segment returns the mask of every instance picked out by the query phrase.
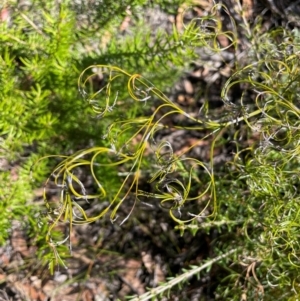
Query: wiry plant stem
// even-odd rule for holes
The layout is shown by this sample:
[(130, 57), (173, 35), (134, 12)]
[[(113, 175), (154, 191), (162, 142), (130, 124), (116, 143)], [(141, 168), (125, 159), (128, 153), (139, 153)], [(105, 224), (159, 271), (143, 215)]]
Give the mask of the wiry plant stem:
[(234, 253), (239, 249), (235, 248), (211, 260), (200, 266), (196, 267), (192, 267), (192, 269), (187, 271), (180, 275), (174, 278), (167, 282), (162, 284), (157, 287), (152, 289), (146, 293), (143, 294), (132, 299), (129, 300), (131, 301), (144, 301), (149, 300), (154, 297), (161, 294), (175, 286), (190, 279), (193, 276), (197, 274), (201, 271), (209, 267), (215, 263), (225, 258)]

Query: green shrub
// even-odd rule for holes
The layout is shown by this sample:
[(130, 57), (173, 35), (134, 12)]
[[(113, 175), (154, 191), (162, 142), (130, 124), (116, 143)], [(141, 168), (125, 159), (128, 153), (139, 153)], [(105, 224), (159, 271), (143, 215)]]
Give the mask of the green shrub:
[[(100, 118), (95, 118), (88, 103), (82, 100), (82, 95), (78, 92), (77, 81), (81, 71), (94, 62), (102, 61), (112, 64), (120, 64), (128, 70), (138, 69), (150, 75), (154, 69), (161, 77), (166, 73), (168, 64), (173, 64), (174, 72), (164, 83), (157, 77), (154, 81), (162, 88), (175, 81), (184, 66), (182, 57), (192, 58), (192, 54), (187, 46), (188, 53), (182, 50), (183, 45), (178, 43), (176, 30), (156, 36), (151, 36), (151, 30), (141, 23), (138, 18), (145, 7), (152, 8), (144, 1), (123, 1), (119, 3), (104, 1), (98, 2), (97, 9), (87, 3), (77, 4), (71, 1), (38, 1), (23, 4), (16, 1), (6, 1), (1, 7), (0, 36), (0, 120), (1, 156), (6, 163), (1, 172), (1, 185), (0, 189), (1, 201), (1, 244), (8, 237), (12, 220), (21, 219), (30, 224), (27, 228), (29, 237), (46, 237), (48, 231), (44, 225), (49, 222), (40, 215), (41, 223), (45, 223), (40, 230), (34, 221), (39, 197), (34, 189), (41, 187), (45, 179), (57, 161), (51, 157), (32, 172), (30, 167), (38, 158), (48, 154), (73, 153), (80, 149), (94, 144), (108, 146), (102, 138), (110, 121), (103, 122)], [(130, 104), (127, 110), (112, 111), (112, 118), (126, 119), (136, 116), (144, 109), (128, 99), (122, 81), (114, 86), (114, 98), (120, 103)], [(91, 91), (100, 87), (107, 78), (101, 78), (101, 71), (94, 70), (96, 74), (89, 82)], [(120, 33), (120, 26), (127, 14), (131, 14), (132, 22), (130, 36), (127, 32)], [(175, 2), (170, 6), (162, 0), (158, 5), (174, 11), (181, 1)], [(119, 178), (113, 170), (107, 180), (111, 184)], [(115, 193), (117, 187), (113, 186), (110, 193)], [(157, 67), (155, 63), (157, 59), (161, 63)], [(30, 172), (33, 180), (28, 181)], [(10, 18), (4, 17), (7, 11)], [(11, 169), (18, 174), (12, 175)], [(48, 208), (43, 205), (42, 211)], [(42, 256), (47, 257), (43, 250)], [(153, 60), (153, 64), (147, 64)]]
[[(133, 300), (148, 300), (167, 292), (195, 276), (201, 277), (216, 265), (220, 275), (214, 288), (216, 300), (297, 300), (299, 293), (299, 165), (299, 33), (297, 29), (275, 28), (264, 32), (259, 19), (252, 25), (248, 23), (242, 11), (237, 12), (245, 24), (237, 28), (233, 17), (225, 7), (217, 5), (212, 8), (211, 14), (191, 21), (180, 34), (174, 27), (171, 34), (158, 33), (155, 38), (136, 18), (134, 30), (122, 40), (115, 28), (128, 5), (104, 3), (101, 22), (97, 23), (97, 12), (80, 25), (77, 20), (81, 8), (71, 10), (67, 1), (56, 10), (45, 4), (40, 19), (41, 25), (32, 23), (31, 11), (16, 9), (13, 15), (14, 27), (1, 23), (1, 86), (1, 134), (4, 148), (10, 152), (6, 159), (15, 158), (29, 148), (35, 147), (38, 151), (23, 161), (19, 178), (9, 188), (0, 186), (2, 212), (5, 216), (0, 225), (4, 241), (7, 237), (11, 219), (19, 218), (30, 195), (33, 184), (24, 181), (23, 174), (28, 176), (30, 164), (34, 162), (33, 176), (37, 186), (48, 171), (53, 170), (45, 185), (44, 198), (48, 221), (42, 220), (40, 236), (36, 241), (45, 260), (49, 262), (52, 273), (56, 264), (64, 264), (63, 260), (67, 253), (72, 226), (91, 223), (109, 214), (112, 222), (124, 223), (129, 219), (136, 203), (143, 202), (149, 205), (159, 202), (161, 207), (167, 209), (182, 235), (187, 231), (217, 231), (217, 238), (212, 247), (212, 257), (200, 266), (195, 266)], [(222, 110), (211, 108), (208, 95), (198, 116), (187, 112), (161, 92), (174, 81), (184, 63), (196, 57), (194, 50), (198, 47), (208, 54), (223, 54), (228, 48), (235, 54), (234, 69), (224, 85), (220, 95), (224, 104)], [(170, 128), (169, 120), (179, 120), (172, 129), (196, 131), (202, 138), (178, 153), (168, 140), (157, 141), (159, 132)], [(216, 157), (217, 150), (229, 144), (235, 146), (226, 163), (218, 164)], [(192, 151), (202, 144), (209, 145), (208, 158), (194, 157)], [(90, 174), (94, 184), (93, 192), (85, 188), (81, 170)], [(144, 0), (132, 4), (132, 16), (138, 16), (147, 5)], [(57, 203), (47, 197), (47, 189), (50, 184), (60, 191)], [(102, 207), (91, 217), (85, 210), (87, 202), (91, 207), (100, 202)], [(37, 231), (30, 206), (26, 214), (32, 232)], [(107, 34), (109, 41), (96, 46), (92, 38)], [(120, 208), (128, 203), (134, 204), (122, 218), (118, 217)], [(69, 226), (69, 235), (63, 236), (57, 226), (63, 222)], [(247, 43), (247, 55), (241, 53), (241, 35)], [(229, 45), (222, 49), (219, 43), (221, 37), (227, 39)], [(221, 25), (224, 14), (231, 21), (230, 25)], [(12, 175), (7, 171), (0, 176), (7, 182)], [(167, 10), (168, 1), (158, 2)], [(111, 11), (117, 12), (115, 18), (110, 19)], [(145, 183), (149, 184), (150, 190), (143, 189)], [(124, 113), (123, 105), (131, 109)], [(238, 97), (234, 91), (240, 91)]]
[[(183, 111), (179, 106), (171, 101), (150, 82), (139, 74), (130, 74), (117, 67), (106, 65), (94, 65), (107, 75), (106, 85), (94, 93), (85, 87), (92, 76), (87, 68), (79, 78), (79, 88), (96, 113), (104, 118), (119, 106), (113, 95), (117, 81), (127, 86), (129, 95), (137, 102), (151, 101), (158, 98), (161, 102), (149, 116), (112, 121), (105, 136), (111, 146), (95, 146), (76, 153), (63, 159), (55, 169), (55, 181), (63, 184), (65, 194), (61, 196), (59, 215), (52, 223), (52, 230), (61, 219), (70, 221), (68, 225), (90, 223), (110, 213), (111, 222), (116, 221), (118, 209), (130, 198), (152, 204), (157, 198), (163, 208), (168, 208), (170, 216), (178, 223), (177, 228), (183, 233), (187, 229), (193, 232), (217, 228), (219, 232), (219, 238), (215, 245), (215, 253), (225, 252), (223, 256), (208, 260), (207, 264), (192, 269), (133, 300), (148, 300), (183, 282), (216, 262), (227, 272), (227, 277), (222, 279), (216, 289), (216, 299), (245, 300), (270, 300), (275, 297), (281, 300), (294, 299), (298, 294), (299, 241), (298, 228), (299, 224), (298, 169), (299, 136), (298, 79), (298, 31), (278, 28), (264, 33), (254, 30), (246, 22), (244, 27), (254, 34), (248, 36), (251, 47), (246, 61), (236, 61), (236, 70), (225, 84), (221, 94), (225, 107), (224, 115), (216, 119), (215, 112), (207, 107), (204, 114), (196, 117)], [(175, 126), (176, 130), (185, 129), (201, 132), (203, 138), (178, 155), (169, 141), (155, 142), (157, 132), (169, 126), (165, 120), (174, 115), (181, 115), (190, 120), (192, 126)], [(217, 38), (223, 33), (234, 45), (238, 45), (237, 33), (222, 32), (217, 25), (212, 32), (199, 32), (193, 20), (184, 33), (182, 40), (185, 45), (192, 41), (198, 41), (195, 45), (220, 53), (224, 50), (218, 47)], [(107, 196), (107, 184), (96, 171), (105, 166), (112, 170), (123, 167), (126, 171), (125, 181), (120, 181), (116, 194)], [(98, 195), (87, 195), (83, 185), (76, 173), (78, 166), (88, 167), (98, 188)], [(229, 141), (228, 140), (235, 143), (236, 148), (231, 161), (220, 168), (215, 162), (214, 151)], [(96, 216), (87, 216), (79, 200), (95, 199), (107, 202), (103, 210)], [(208, 141), (210, 145), (210, 159), (206, 161), (195, 157), (189, 157), (189, 152), (204, 141)], [(243, 90), (240, 99), (233, 99), (230, 92), (237, 85)], [(140, 181), (152, 183), (154, 192), (144, 191), (139, 186)], [(132, 211), (121, 221), (121, 225), (129, 218)], [(149, 159), (153, 167), (149, 168)], [(226, 132), (228, 139), (223, 138)], [(48, 234), (51, 239), (51, 230)]]

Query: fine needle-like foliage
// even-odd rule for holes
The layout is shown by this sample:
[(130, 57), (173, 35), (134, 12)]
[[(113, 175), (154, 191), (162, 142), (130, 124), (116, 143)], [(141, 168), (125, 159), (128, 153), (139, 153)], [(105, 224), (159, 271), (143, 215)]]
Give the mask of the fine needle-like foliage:
[[(89, 2), (34, 0), (29, 2), (9, 0), (0, 3), (0, 155), (0, 243), (5, 244), (11, 235), (12, 221), (21, 220), (21, 227), (30, 238), (30, 242), (38, 246), (38, 256), (48, 262), (49, 250), (45, 243), (48, 221), (44, 208), (40, 208), (40, 196), (39, 187), (42, 186), (45, 178), (57, 161), (43, 160), (32, 174), (32, 181), (27, 181), (30, 177), (30, 166), (39, 158), (46, 154), (72, 153), (90, 144), (100, 144), (107, 124), (91, 115), (91, 109), (82, 99), (78, 91), (76, 82), (81, 71), (94, 62), (100, 61), (112, 64), (120, 64), (127, 70), (142, 70), (147, 74), (153, 74), (154, 67), (158, 77), (151, 79), (162, 88), (174, 82), (182, 68), (183, 57), (190, 60), (192, 56), (191, 45), (185, 46), (177, 41), (178, 35), (175, 29), (153, 37), (149, 28), (141, 24), (137, 17), (144, 18), (146, 9), (151, 11), (152, 7), (147, 1), (122, 1), (118, 2), (102, 1)], [(183, 1), (175, 1), (170, 5), (164, 1), (159, 1), (158, 8), (174, 13)], [(129, 108), (124, 112), (125, 118), (135, 115), (145, 107), (136, 105), (132, 100)], [(165, 65), (173, 63), (173, 74), (163, 81), (158, 78), (166, 73)], [(129, 15), (133, 20), (129, 27), (129, 33), (119, 27)], [(125, 99), (125, 89), (119, 81), (117, 87), (119, 99)], [(63, 235), (52, 230), (52, 240), (64, 240)], [(98, 74), (94, 78), (94, 84), (101, 84), (100, 74), (93, 70)], [(113, 187), (112, 178), (118, 178), (112, 171), (110, 182)], [(156, 59), (160, 62), (159, 66), (154, 65)], [(60, 249), (64, 253), (64, 246), (60, 244)], [(54, 247), (49, 243), (50, 251)], [(116, 189), (110, 189), (111, 194)]]
[(212, 259), (200, 266), (192, 266), (190, 269), (185, 271), (180, 275), (176, 277), (172, 278), (166, 283), (161, 284), (161, 285), (156, 288), (151, 289), (150, 291), (140, 296), (129, 299), (132, 301), (143, 301), (152, 300), (158, 296), (161, 296), (166, 292), (170, 291), (174, 286), (183, 284), (187, 281), (192, 277), (200, 273), (202, 270), (210, 268), (215, 263), (229, 256), (237, 251), (237, 249), (233, 249), (229, 251), (228, 252), (216, 257), (217, 258)]
[[(57, 264), (65, 266), (66, 245), (72, 253), (71, 237), (72, 227), (94, 222), (108, 215), (112, 223), (124, 224), (129, 219), (138, 203), (150, 205), (158, 204), (168, 212), (182, 235), (188, 230), (194, 234), (198, 231), (218, 233), (213, 244), (212, 256), (203, 264), (186, 271), (133, 300), (146, 300), (153, 299), (181, 285), (196, 275), (200, 277), (215, 264), (222, 271), (215, 289), (215, 300), (297, 300), (300, 294), (299, 283), (300, 252), (299, 239), (299, 216), (300, 212), (299, 185), (299, 132), (300, 128), (299, 73), (300, 33), (296, 28), (275, 28), (264, 32), (259, 18), (252, 24), (248, 23), (239, 1), (237, 7), (243, 23), (238, 30), (231, 12), (222, 5), (214, 5), (209, 14), (192, 20), (181, 33), (174, 29), (172, 38), (158, 36), (162, 44), (151, 46), (151, 34), (147, 35), (148, 42), (146, 48), (155, 51), (144, 54), (139, 40), (130, 48), (127, 68), (120, 56), (115, 60), (122, 68), (113, 63), (114, 55), (104, 64), (92, 64), (83, 70), (78, 79), (78, 89), (81, 96), (93, 111), (95, 126), (101, 124), (101, 140), (79, 151), (72, 149), (68, 155), (51, 155), (42, 157), (33, 164), (33, 175), (43, 163), (53, 160), (57, 164), (46, 181), (43, 196), (46, 209), (47, 223), (42, 224), (49, 255), (44, 258), (49, 261), (51, 272)], [(221, 55), (228, 49), (234, 53), (234, 64), (230, 76), (224, 84), (220, 96), (223, 106), (221, 111), (212, 109), (209, 99), (205, 100), (199, 112), (190, 113), (171, 100), (158, 88), (159, 80), (150, 75), (164, 53), (168, 59), (165, 66), (181, 63), (184, 47), (190, 58), (194, 56), (193, 48), (199, 48), (207, 55)], [(179, 151), (168, 139), (157, 139), (163, 130), (196, 132), (200, 138)], [(228, 144), (232, 145), (230, 154), (222, 164), (218, 164), (216, 157), (218, 150)], [(47, 93), (37, 85), (27, 93), (33, 99), (47, 99)], [(247, 55), (242, 52), (239, 37), (240, 31), (247, 34)], [(90, 174), (94, 187), (88, 190), (81, 178), (82, 172)], [(193, 151), (204, 145), (208, 148), (208, 157), (194, 156)], [(49, 198), (48, 189), (53, 184), (59, 191), (59, 198)], [(61, 224), (68, 225), (68, 234), (60, 233)], [(91, 215), (89, 210), (96, 202), (101, 205)], [(23, 69), (27, 72), (30, 64), (23, 58)], [(224, 27), (221, 20), (226, 17), (231, 25)], [(126, 215), (118, 213), (124, 206), (127, 211)], [(95, 79), (101, 78), (100, 84), (95, 85)], [(135, 108), (125, 113), (130, 105)], [(228, 41), (222, 47), (221, 39)], [(7, 54), (6, 61), (13, 61)], [(143, 72), (147, 64), (151, 67)], [(139, 73), (130, 71), (136, 68)], [(32, 71), (37, 80), (39, 76)], [(10, 133), (8, 126), (5, 133)]]
[[(113, 82), (121, 77), (128, 78), (128, 90), (131, 97), (136, 101), (144, 102), (156, 97), (163, 102), (150, 117), (142, 117), (125, 120), (118, 120), (110, 125), (106, 137), (111, 147), (94, 147), (75, 153), (69, 157), (59, 156), (63, 160), (56, 166), (47, 182), (53, 179), (57, 187), (61, 187), (60, 201), (56, 204), (52, 204), (47, 201), (46, 187), (44, 193), (45, 203), (52, 220), (46, 239), (52, 246), (57, 243), (52, 241), (51, 231), (62, 221), (68, 221), (71, 229), (73, 225), (93, 222), (102, 217), (109, 212), (111, 221), (116, 221), (118, 209), (126, 199), (133, 193), (137, 202), (142, 197), (159, 199), (162, 206), (168, 208), (172, 218), (179, 223), (191, 222), (196, 216), (202, 215), (211, 203), (215, 208), (215, 189), (213, 173), (210, 167), (195, 158), (184, 157), (184, 153), (174, 155), (171, 144), (166, 141), (155, 145), (155, 135), (163, 126), (164, 118), (173, 114), (186, 114), (183, 110), (173, 103), (163, 94), (139, 75), (131, 75), (116, 67), (99, 65), (92, 66), (84, 71), (79, 79), (79, 89), (98, 115), (103, 117), (115, 108), (118, 100), (116, 95), (112, 100), (111, 93)], [(120, 166), (128, 166), (128, 171), (116, 194), (109, 198), (109, 205), (97, 215), (92, 217), (88, 216), (80, 204), (96, 198), (102, 203), (107, 197), (107, 191), (110, 187), (104, 187), (97, 171), (104, 167), (116, 168)], [(139, 188), (139, 181), (146, 169), (144, 156), (150, 145), (153, 152), (153, 158), (157, 165), (156, 170), (148, 182), (156, 184), (157, 193), (150, 193)], [(107, 84), (99, 91), (90, 95), (86, 92), (85, 87), (92, 75), (84, 76), (88, 71), (95, 67), (107, 76)], [(87, 194), (84, 185), (76, 174), (76, 169), (87, 165), (99, 192), (92, 195)], [(186, 220), (181, 219), (180, 210), (185, 203), (203, 199), (203, 204), (199, 210)], [(201, 185), (202, 189), (195, 195), (189, 195), (193, 184)], [(103, 109), (97, 100), (98, 94), (104, 91), (105, 95)], [(120, 136), (125, 138), (121, 145), (117, 142)], [(101, 162), (101, 157), (107, 157), (109, 162)], [(196, 175), (202, 169), (202, 180)], [(172, 176), (178, 172), (183, 179)], [(216, 128), (208, 137), (216, 133), (220, 130)], [(217, 124), (209, 122), (213, 130)], [(159, 115), (163, 109), (168, 109), (166, 113)], [(186, 115), (194, 121), (198, 121), (194, 117)], [(123, 220), (121, 224), (129, 217), (130, 214)], [(202, 128), (201, 121), (199, 128)]]
[[(84, 70), (78, 79), (78, 88), (81, 95), (91, 106), (97, 117), (103, 119), (117, 108), (120, 101), (116, 83), (120, 82), (127, 86), (128, 94), (135, 102), (146, 103), (156, 100), (161, 102), (149, 117), (144, 116), (114, 121), (108, 126), (105, 138), (110, 146), (93, 147), (77, 152), (70, 156), (57, 156), (63, 160), (54, 169), (51, 176), (46, 182), (44, 196), (45, 202), (51, 221), (46, 239), (51, 248), (65, 242), (68, 238), (60, 242), (53, 241), (52, 232), (60, 222), (68, 221), (71, 234), (72, 226), (93, 222), (109, 213), (112, 223), (118, 218), (118, 208), (130, 197), (134, 197), (136, 203), (141, 199), (150, 204), (156, 199), (160, 201), (161, 206), (168, 209), (171, 217), (180, 224), (190, 222), (200, 216), (214, 216), (217, 208), (213, 168), (213, 157), (214, 145), (222, 128), (230, 126), (236, 121), (223, 122), (219, 121), (202, 120), (187, 113), (177, 105), (170, 100), (150, 82), (139, 74), (130, 74), (117, 67), (106, 65), (93, 65)], [(210, 130), (202, 140), (212, 138), (211, 159), (209, 165), (196, 158), (185, 156), (191, 149), (198, 145), (199, 141), (183, 152), (175, 154), (169, 141), (155, 142), (155, 136), (158, 131), (168, 126), (164, 120), (174, 115), (182, 115), (191, 120), (195, 125), (192, 130)], [(231, 40), (233, 35), (222, 31), (221, 27), (215, 21), (216, 27), (212, 27), (213, 32), (200, 30), (196, 26), (196, 19), (186, 26), (183, 35), (177, 34), (177, 42), (183, 45), (190, 43), (194, 46), (205, 47), (211, 51), (221, 51), (215, 40), (221, 34), (226, 36)], [(120, 184), (114, 195), (108, 196), (107, 192), (110, 188), (103, 185), (101, 177), (101, 170), (105, 167), (110, 169), (127, 168), (125, 179)], [(96, 194), (88, 194), (76, 171), (81, 167), (88, 167), (98, 191)], [(149, 163), (145, 158), (145, 152), (149, 152), (156, 166), (147, 182), (155, 186), (156, 192), (150, 192), (142, 190), (139, 185), (140, 179), (145, 179)], [(108, 202), (104, 209), (95, 216), (88, 216), (83, 208), (82, 202), (88, 202), (96, 198), (102, 203)], [(51, 204), (46, 197), (47, 184), (52, 179), (56, 186), (61, 188), (59, 203)], [(182, 217), (181, 208), (187, 203), (198, 202), (201, 200), (196, 212), (189, 212)], [(100, 74), (105, 82), (99, 90), (93, 91), (91, 84), (94, 78)], [(54, 262), (49, 265), (62, 261), (55, 250)], [(120, 223), (125, 223), (135, 206)], [(200, 22), (204, 25), (210, 19), (206, 18)], [(216, 12), (214, 8), (211, 20)], [(200, 188), (195, 192), (195, 186)], [(180, 125), (175, 128), (180, 129)]]

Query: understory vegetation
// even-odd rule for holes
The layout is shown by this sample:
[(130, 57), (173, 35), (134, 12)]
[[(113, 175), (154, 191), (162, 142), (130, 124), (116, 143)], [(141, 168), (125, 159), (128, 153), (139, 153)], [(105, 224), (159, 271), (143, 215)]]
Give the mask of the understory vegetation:
[[(298, 15), (291, 0), (287, 6), (289, 16), (279, 12), (276, 1), (266, 6), (254, 1), (144, 1), (53, 1), (6, 1), (0, 9), (0, 170), (0, 221), (1, 267), (0, 287), (7, 298), (26, 298), (16, 289), (11, 289), (12, 279), (41, 279), (44, 283), (56, 276), (66, 275), (60, 286), (77, 287), (80, 292), (90, 280), (96, 288), (99, 278), (103, 285), (100, 300), (298, 300), (300, 295), (300, 247), (299, 243), (300, 189), (300, 101), (299, 74), (300, 36)], [(55, 295), (47, 295), (41, 286), (36, 289), (55, 301)], [(27, 300), (43, 300), (41, 297), (26, 296)], [(79, 295), (77, 300), (90, 300)]]

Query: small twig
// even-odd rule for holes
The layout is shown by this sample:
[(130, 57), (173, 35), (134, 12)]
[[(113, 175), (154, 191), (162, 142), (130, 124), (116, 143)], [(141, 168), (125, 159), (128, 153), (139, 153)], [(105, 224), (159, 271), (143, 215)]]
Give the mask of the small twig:
[(21, 12), (19, 12), (21, 17), (26, 21), (41, 35), (46, 38), (48, 37), (37, 27), (37, 26), (34, 22), (29, 19), (26, 15)]
[(163, 293), (164, 292), (170, 289), (174, 286), (178, 284), (186, 281), (196, 274), (212, 265), (217, 262), (225, 258), (234, 253), (239, 249), (235, 248), (213, 259), (198, 267), (193, 267), (191, 270), (187, 271), (180, 275), (165, 283), (164, 283), (157, 287), (152, 289), (148, 292), (134, 298), (129, 301), (144, 301), (152, 299), (153, 297)]

